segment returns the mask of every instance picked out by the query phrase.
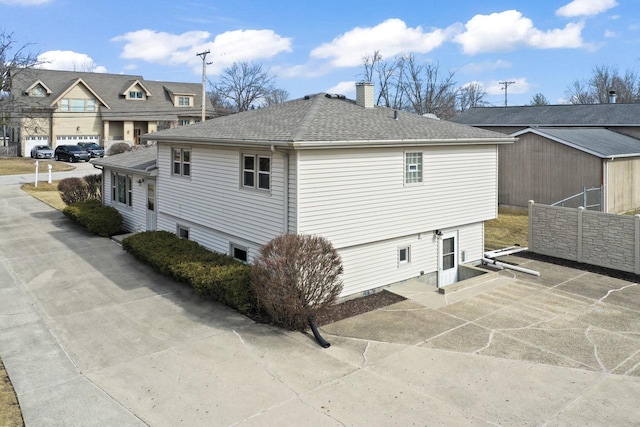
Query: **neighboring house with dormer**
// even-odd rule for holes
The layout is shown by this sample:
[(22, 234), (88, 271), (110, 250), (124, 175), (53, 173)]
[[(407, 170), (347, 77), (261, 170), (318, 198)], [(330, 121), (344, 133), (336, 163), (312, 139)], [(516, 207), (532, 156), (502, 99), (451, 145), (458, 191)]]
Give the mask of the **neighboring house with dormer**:
[[(10, 141), (19, 146), (19, 154), (26, 156), (34, 145), (47, 144), (53, 147), (62, 144), (76, 144), (80, 142), (95, 142), (107, 148), (114, 142), (126, 142), (132, 145), (138, 144), (140, 135), (161, 129), (194, 123), (202, 119), (202, 85), (197, 83), (161, 82), (144, 80), (142, 76), (33, 69), (13, 70), (11, 81), (11, 92), (15, 127)], [(207, 99), (206, 114), (208, 118), (215, 116), (213, 109)]]
[[(515, 144), (500, 147), (499, 200), (500, 205), (527, 208), (529, 199), (544, 204), (554, 204), (575, 195), (579, 195), (568, 202), (573, 205), (580, 205), (587, 199), (587, 205), (606, 212), (621, 213), (640, 208), (640, 158), (640, 104), (613, 104), (528, 106), (510, 107), (479, 107), (470, 109), (453, 118), (454, 122), (507, 134), (519, 138)], [(585, 187), (602, 189), (588, 193), (585, 199), (583, 192)]]
[[(147, 224), (147, 216), (138, 214), (133, 223), (145, 223), (148, 229), (165, 230), (195, 241), (210, 249), (250, 263), (258, 254), (260, 247), (279, 235), (289, 233), (321, 235), (330, 240), (342, 257), (344, 268), (344, 296), (362, 294), (392, 283), (416, 277), (444, 286), (458, 280), (459, 264), (479, 263), (484, 254), (484, 221), (497, 218), (497, 189), (498, 145), (513, 143), (514, 139), (501, 134), (423, 117), (373, 105), (373, 85), (361, 84), (357, 86), (357, 102), (336, 95), (318, 94), (264, 108), (217, 118), (191, 126), (174, 128), (143, 136), (143, 140), (154, 141), (157, 152), (157, 176), (142, 182), (137, 171), (124, 168), (108, 159), (96, 161), (103, 166), (104, 204), (118, 206), (132, 215), (152, 197), (157, 224)], [(150, 182), (154, 184), (150, 192), (143, 189)], [(132, 200), (125, 198), (130, 189)]]

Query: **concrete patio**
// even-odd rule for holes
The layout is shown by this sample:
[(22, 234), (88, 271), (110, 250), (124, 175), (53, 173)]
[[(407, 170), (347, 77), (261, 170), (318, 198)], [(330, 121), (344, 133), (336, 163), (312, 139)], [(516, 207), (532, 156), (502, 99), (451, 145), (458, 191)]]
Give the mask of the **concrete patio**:
[(473, 287), (445, 294), (409, 283), (397, 291), (411, 299), (321, 328), (332, 346), (321, 349), (309, 334), (289, 332), (254, 322), (215, 302), (200, 300), (184, 285), (164, 278), (132, 258), (111, 240), (89, 235), (54, 210), (25, 194), (14, 185), (0, 185), (0, 354), (15, 386), (27, 426), (180, 425), (453, 425), (640, 425), (637, 403), (640, 392), (640, 286), (633, 282), (513, 256), (511, 261), (541, 272), (540, 277), (504, 271)]

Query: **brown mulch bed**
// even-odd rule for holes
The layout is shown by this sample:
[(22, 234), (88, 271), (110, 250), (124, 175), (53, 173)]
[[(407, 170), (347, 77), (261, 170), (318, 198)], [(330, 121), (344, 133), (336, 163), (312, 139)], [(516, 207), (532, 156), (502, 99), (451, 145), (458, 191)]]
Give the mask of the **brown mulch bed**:
[(321, 326), (326, 325), (338, 321), (381, 308), (405, 300), (402, 296), (401, 296), (385, 290), (366, 296), (346, 301), (331, 307), (324, 315), (320, 316), (316, 319), (316, 325)]

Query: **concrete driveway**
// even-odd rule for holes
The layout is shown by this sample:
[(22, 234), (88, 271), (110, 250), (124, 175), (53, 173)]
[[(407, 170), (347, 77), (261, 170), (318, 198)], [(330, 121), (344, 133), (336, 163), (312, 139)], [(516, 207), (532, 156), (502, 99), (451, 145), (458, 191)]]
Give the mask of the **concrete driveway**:
[(412, 299), (322, 328), (332, 347), (322, 350), (309, 335), (284, 331), (254, 322), (221, 305), (194, 297), (191, 291), (140, 264), (108, 239), (93, 237), (58, 213), (11, 185), (0, 185), (0, 354), (14, 384), (28, 426), (151, 425), (156, 426), (195, 425), (366, 425), (639, 425), (638, 397), (640, 393), (640, 286), (634, 283), (525, 259), (512, 259), (543, 273), (539, 278), (506, 272), (491, 276), (475, 287), (444, 295), (409, 283), (399, 290)]

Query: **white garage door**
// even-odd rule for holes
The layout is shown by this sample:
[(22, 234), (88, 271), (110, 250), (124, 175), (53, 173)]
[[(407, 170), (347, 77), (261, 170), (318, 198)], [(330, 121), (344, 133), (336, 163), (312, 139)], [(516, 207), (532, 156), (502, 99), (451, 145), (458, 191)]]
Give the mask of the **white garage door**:
[(75, 145), (80, 142), (88, 142), (86, 143), (93, 142), (99, 144), (99, 135), (74, 135), (72, 136), (57, 136), (56, 139), (57, 145)]
[(34, 147), (37, 145), (49, 145), (49, 140), (48, 136), (25, 136), (25, 150), (23, 154), (24, 157), (29, 157), (32, 149)]

